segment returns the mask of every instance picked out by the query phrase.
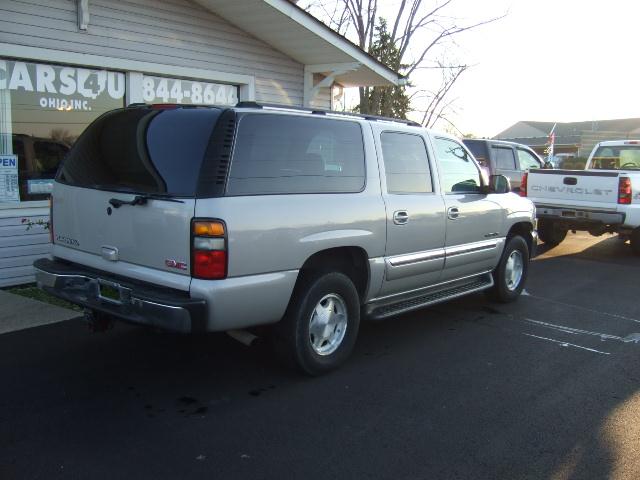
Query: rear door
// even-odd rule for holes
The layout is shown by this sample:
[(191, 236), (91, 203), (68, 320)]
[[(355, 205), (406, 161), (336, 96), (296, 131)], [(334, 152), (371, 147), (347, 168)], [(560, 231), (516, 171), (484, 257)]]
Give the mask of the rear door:
[(427, 146), (423, 136), (412, 132), (388, 130), (373, 125), (378, 149), (381, 153), (382, 189), (386, 209), (387, 223), (387, 240), (385, 256), (385, 278), (380, 295), (386, 296), (427, 287), (439, 281), (444, 263), (445, 217), (443, 197), (435, 191), (432, 175), (433, 169), (427, 153)]
[(53, 193), (54, 254), (117, 273), (125, 274), (140, 267), (190, 276), (190, 224), (194, 214), (196, 190), (201, 167), (213, 128), (221, 111), (216, 109), (195, 109), (155, 110), (143, 108), (122, 110), (110, 113), (94, 122), (80, 138), (60, 169)]

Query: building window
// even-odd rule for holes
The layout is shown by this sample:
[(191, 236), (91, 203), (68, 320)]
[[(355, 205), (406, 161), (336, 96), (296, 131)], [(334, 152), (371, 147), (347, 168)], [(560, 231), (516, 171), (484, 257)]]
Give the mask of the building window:
[(46, 199), (51, 190), (53, 178), (61, 161), (85, 127), (104, 112), (125, 106), (125, 73), (118, 72), (0, 59), (0, 203)]

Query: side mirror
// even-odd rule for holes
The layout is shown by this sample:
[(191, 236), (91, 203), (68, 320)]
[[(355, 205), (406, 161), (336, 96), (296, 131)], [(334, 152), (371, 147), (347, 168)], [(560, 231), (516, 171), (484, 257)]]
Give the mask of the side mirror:
[(488, 189), (488, 193), (495, 193), (499, 194), (511, 192), (511, 187), (509, 179), (503, 175), (493, 175), (489, 177)]

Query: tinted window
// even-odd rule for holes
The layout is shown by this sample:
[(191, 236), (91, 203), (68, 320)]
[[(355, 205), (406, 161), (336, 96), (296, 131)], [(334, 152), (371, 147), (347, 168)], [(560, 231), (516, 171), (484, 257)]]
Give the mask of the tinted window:
[(458, 143), (449, 139), (439, 138), (435, 138), (435, 147), (441, 173), (443, 191), (446, 193), (460, 193), (469, 192), (474, 193), (480, 191), (480, 177), (478, 169), (464, 148)]
[(387, 189), (389, 193), (425, 193), (433, 191), (426, 147), (423, 140), (420, 136), (410, 134), (385, 132), (381, 134), (381, 142), (386, 175)]
[(494, 147), (493, 148), (497, 170), (498, 169), (505, 170), (517, 170), (516, 165), (514, 153), (512, 148)]
[(471, 152), (478, 163), (483, 167), (489, 167), (487, 160), (487, 146), (485, 141), (479, 140), (464, 140), (464, 143)]
[(131, 109), (114, 111), (100, 118), (90, 126), (78, 141), (63, 164), (59, 177), (60, 181), (78, 186), (132, 192), (165, 194), (179, 196), (194, 196), (201, 165), (214, 126), (220, 114), (220, 109), (185, 109), (165, 110)]
[(520, 170), (525, 170), (534, 168), (541, 168), (541, 164), (539, 160), (532, 154), (528, 151), (518, 148), (517, 151), (518, 155), (519, 167)]
[(260, 114), (248, 114), (241, 119), (239, 126), (227, 188), (227, 195), (263, 194), (359, 192), (363, 189), (365, 182), (364, 150), (361, 130), (359, 124), (347, 121), (286, 115)]

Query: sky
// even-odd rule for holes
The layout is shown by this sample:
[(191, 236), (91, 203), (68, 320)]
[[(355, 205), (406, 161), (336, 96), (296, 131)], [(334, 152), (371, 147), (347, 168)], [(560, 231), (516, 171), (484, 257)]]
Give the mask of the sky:
[[(457, 41), (458, 47), (447, 49), (454, 55), (473, 67), (460, 78), (453, 91), (456, 113), (450, 118), (462, 133), (492, 137), (520, 120), (551, 121), (581, 121), (640, 117), (640, 71), (636, 57), (640, 39), (640, 3), (632, 0), (585, 1), (569, 0), (457, 0), (449, 12), (453, 15), (475, 20), (507, 14), (504, 19), (463, 34)], [(420, 85), (421, 78), (414, 77), (413, 82)]]
[[(453, 0), (445, 12), (463, 23), (472, 23), (504, 15), (502, 19), (456, 36), (455, 45), (448, 44), (443, 52), (449, 59), (473, 66), (460, 77), (451, 93), (455, 112), (449, 115), (456, 129), (443, 122), (436, 129), (447, 129), (456, 134), (472, 134), (478, 137), (492, 137), (519, 121), (584, 121), (640, 117), (640, 68), (635, 57), (640, 41), (640, 2), (633, 0)], [(411, 82), (418, 88), (436, 87), (426, 70), (412, 75)], [(400, 0), (379, 0), (379, 10), (390, 22)], [(354, 101), (357, 93), (349, 92), (346, 103)], [(425, 0), (423, 5), (428, 6), (443, 0)], [(411, 118), (420, 120), (422, 115), (412, 114)]]

